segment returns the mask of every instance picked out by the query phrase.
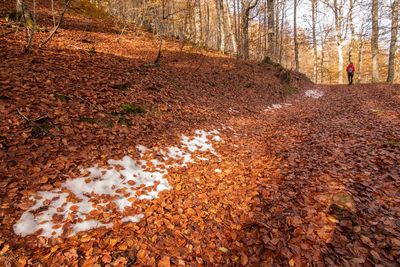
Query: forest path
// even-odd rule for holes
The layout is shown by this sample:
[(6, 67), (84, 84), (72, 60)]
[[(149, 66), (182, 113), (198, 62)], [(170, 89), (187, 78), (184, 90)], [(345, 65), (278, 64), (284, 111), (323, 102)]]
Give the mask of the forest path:
[[(243, 241), (251, 251), (249, 255), (257, 255), (263, 261), (279, 263), (285, 265), (300, 266), (308, 262), (323, 262), (328, 265), (351, 266), (362, 264), (369, 266), (380, 264), (387, 266), (395, 266), (399, 264), (400, 234), (399, 181), (400, 167), (400, 93), (393, 88), (376, 85), (356, 85), (351, 87), (347, 86), (326, 86), (321, 89), (324, 93), (323, 97), (316, 99), (301, 96), (293, 101), (291, 106), (271, 110), (253, 120), (242, 121), (238, 119), (233, 127), (241, 132), (242, 140), (249, 154), (251, 171), (255, 173), (258, 167), (262, 170), (256, 176), (269, 177), (258, 185), (260, 203), (254, 210), (257, 214), (253, 219), (253, 223), (246, 228), (246, 236)], [(265, 173), (266, 166), (272, 166), (271, 170)]]
[[(36, 234), (18, 238), (9, 230), (2, 235), (12, 237), (7, 240), (1, 239), (1, 258), (6, 263), (16, 262), (91, 266), (96, 263), (124, 266), (132, 264), (153, 266), (192, 265), (237, 264), (255, 266), (265, 265), (302, 266), (308, 263), (343, 266), (366, 265), (398, 266), (400, 251), (400, 192), (399, 188), (400, 158), (400, 95), (398, 90), (389, 86), (357, 85), (353, 86), (325, 86), (293, 96), (289, 105), (278, 103), (260, 112), (250, 114), (237, 113), (225, 121), (218, 130), (221, 138), (202, 141), (212, 143), (215, 154), (207, 152), (196, 156), (207, 156), (208, 160), (197, 160), (192, 164), (170, 169), (166, 177), (171, 187), (161, 192), (158, 198), (145, 203), (135, 202), (135, 210), (125, 210), (124, 214), (142, 212), (139, 217), (131, 217), (139, 223), (122, 223), (115, 217), (113, 205), (109, 207), (110, 213), (104, 209), (89, 215), (98, 217), (100, 221), (113, 222), (112, 227), (81, 231), (67, 238), (46, 240)], [(17, 206), (25, 211), (30, 203), (15, 203), (5, 201), (3, 205), (7, 225), (20, 217), (9, 213)], [(152, 148), (145, 157), (151, 158), (164, 152), (159, 148)], [(110, 198), (93, 194), (95, 198), (111, 203)], [(78, 223), (68, 219), (62, 229)], [(27, 188), (25, 195), (33, 195), (32, 189)], [(51, 188), (57, 188), (61, 183), (54, 183)], [(171, 157), (164, 162), (171, 164)], [(191, 157), (196, 159), (195, 150)]]

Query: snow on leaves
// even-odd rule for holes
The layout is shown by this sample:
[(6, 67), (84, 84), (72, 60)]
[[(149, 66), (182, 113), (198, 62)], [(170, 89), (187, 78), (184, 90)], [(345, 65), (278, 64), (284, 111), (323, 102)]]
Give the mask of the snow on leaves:
[(305, 92), (305, 96), (312, 98), (313, 98), (317, 99), (322, 97), (323, 95), (324, 97), (324, 92), (320, 90), (316, 89), (310, 89), (312, 90), (308, 90)]
[[(156, 198), (160, 192), (171, 188), (166, 178), (169, 169), (176, 167), (182, 167), (200, 160), (207, 160), (206, 155), (218, 156), (211, 142), (218, 142), (222, 141), (217, 130), (209, 131), (197, 130), (193, 137), (182, 135), (180, 145), (157, 150), (147, 148), (140, 145), (136, 147), (140, 153), (140, 159), (135, 159), (127, 155), (120, 160), (109, 160), (107, 169), (95, 166), (86, 170), (86, 176), (65, 181), (60, 188), (52, 191), (39, 191), (29, 199), (35, 203), (24, 212), (13, 228), (16, 234), (26, 236), (35, 233), (45, 237), (58, 237), (64, 234), (71, 236), (83, 231), (101, 227), (112, 227), (116, 215), (123, 222), (138, 222), (143, 217), (140, 204), (142, 200), (151, 200)], [(161, 155), (158, 159), (146, 157), (151, 155)], [(195, 153), (203, 153), (196, 157)]]
[(285, 104), (272, 104), (272, 105), (267, 107), (264, 111), (266, 112), (275, 110), (285, 108), (283, 107), (288, 107), (292, 105), (293, 104), (287, 103), (283, 103)]

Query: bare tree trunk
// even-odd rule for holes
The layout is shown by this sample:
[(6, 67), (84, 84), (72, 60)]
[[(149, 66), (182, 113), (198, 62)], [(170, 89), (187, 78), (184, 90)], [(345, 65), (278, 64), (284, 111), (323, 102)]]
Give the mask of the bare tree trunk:
[(344, 20), (343, 13), (343, 3), (341, 0), (339, 6), (336, 0), (333, 1), (333, 6), (330, 6), (333, 11), (335, 20), (336, 41), (337, 45), (338, 61), (338, 82), (339, 84), (343, 84), (343, 61), (344, 63), (343, 56), (343, 42), (344, 44), (343, 29)]
[(223, 0), (219, 0), (220, 8), (221, 12), (220, 16), (221, 15), (220, 19), (221, 21), (221, 45), (220, 50), (223, 54), (225, 53), (226, 41), (225, 23), (224, 5)]
[(364, 40), (362, 36), (359, 41), (358, 61), (358, 83), (361, 83), (362, 79), (363, 71), (363, 66), (364, 48)]
[(282, 7), (281, 12), (282, 12), (281, 17), (280, 27), (281, 27), (280, 33), (280, 37), (279, 54), (279, 64), (282, 64), (283, 52), (283, 45), (284, 29), (284, 25), (286, 13), (286, 0), (283, 0), (282, 5)]
[(241, 21), (240, 8), (241, 10), (240, 0), (237, 0), (236, 5), (237, 23), (237, 37), (238, 49), (237, 58), (243, 57), (242, 51), (243, 53), (242, 42)]
[(294, 46), (295, 64), (295, 70), (298, 71), (300, 70), (299, 61), (299, 46), (297, 38), (297, 2), (298, 4), (297, 0), (294, 0), (294, 15), (293, 19), (294, 23)]
[(354, 43), (355, 33), (355, 29), (353, 21), (353, 16), (354, 4), (353, 0), (349, 0), (349, 23), (351, 35), (351, 39), (350, 44), (348, 55), (348, 61), (351, 62), (352, 62), (352, 54)]
[(268, 55), (272, 58), (275, 53), (274, 41), (275, 37), (274, 21), (275, 17), (274, 15), (275, 7), (275, 0), (267, 0), (268, 18)]
[(206, 6), (206, 28), (205, 39), (206, 37), (205, 41), (206, 47), (209, 47), (209, 43), (210, 29), (210, 14), (209, 5), (208, 1), (205, 2)]
[(257, 57), (261, 57), (262, 59), (262, 53), (261, 55), (262, 46), (261, 48), (262, 43), (261, 38), (262, 38), (261, 33), (262, 32), (261, 27), (261, 14), (259, 13), (257, 21), (258, 22), (257, 25), (257, 50), (256, 48), (257, 52)]
[(221, 31), (222, 33), (221, 27), (222, 29), (221, 22), (221, 13), (220, 4), (220, 0), (215, 0), (216, 13), (217, 17), (217, 41), (217, 49), (220, 50), (221, 48)]
[(216, 9), (217, 13), (217, 30), (218, 28), (217, 37), (217, 44), (218, 50), (222, 52), (223, 53), (225, 53), (225, 37), (226, 39), (225, 32), (225, 26), (224, 11), (224, 7), (223, 0), (215, 0)]
[(317, 68), (318, 62), (317, 40), (316, 37), (316, 32), (317, 12), (317, 4), (318, 4), (317, 0), (313, 0), (311, 1), (312, 9), (312, 28), (313, 48), (314, 55), (313, 74), (313, 80), (316, 84), (318, 80)]
[(227, 18), (228, 28), (230, 32), (229, 33), (230, 37), (231, 35), (231, 40), (234, 54), (238, 53), (237, 52), (237, 45), (235, 33), (235, 29), (232, 29), (232, 21), (231, 16), (229, 10), (229, 4), (228, 0), (226, 0), (227, 10)]
[(201, 32), (201, 13), (199, 0), (195, 0), (194, 7), (194, 24), (195, 38), (195, 42), (196, 44), (201, 46), (202, 39)]
[(275, 48), (274, 57), (277, 58), (280, 50), (279, 42), (280, 38), (280, 25), (279, 21), (280, 11), (282, 4), (282, 2), (277, 2), (275, 6), (275, 42), (274, 46)]
[(36, 28), (36, 2), (37, 1), (33, 0), (33, 14), (31, 13), (23, 0), (18, 0), (17, 3), (17, 7), (16, 5), (17, 12), (21, 14), (22, 21), (25, 27), (27, 40), (26, 46), (24, 47), (23, 52), (28, 53), (30, 52), (32, 44), (33, 38)]
[(378, 0), (372, 0), (372, 24), (371, 45), (372, 67), (372, 82), (377, 83), (375, 82), (379, 82), (379, 61), (378, 63), (379, 55), (379, 48), (378, 43), (379, 35), (378, 6)]
[(324, 67), (325, 51), (325, 47), (322, 41), (321, 46), (321, 51), (320, 68), (320, 83), (323, 84), (324, 82)]
[(247, 1), (246, 3), (242, 3), (242, 11), (241, 18), (242, 16), (241, 23), (242, 40), (242, 44), (241, 46), (242, 50), (241, 54), (244, 60), (245, 59), (249, 59), (249, 40), (248, 36), (249, 24), (249, 10), (247, 7)]
[(395, 60), (397, 47), (396, 43), (397, 43), (398, 28), (399, 24), (398, 22), (399, 10), (399, 2), (398, 0), (394, 0), (392, 4), (392, 17), (391, 34), (390, 49), (389, 56), (388, 73), (387, 82), (389, 83), (393, 83), (395, 78)]
[(325, 29), (325, 27), (320, 25), (320, 33), (321, 39), (320, 37), (321, 43), (321, 49), (320, 68), (320, 82), (322, 85), (325, 81), (325, 72), (326, 70), (324, 65), (325, 61), (325, 45), (328, 34), (328, 33)]
[(55, 10), (54, 12), (54, 0), (51, 0), (51, 10), (53, 22), (53, 27), (56, 27)]
[(343, 62), (344, 64), (343, 55), (343, 42), (338, 42), (337, 46), (338, 56), (338, 61), (339, 81), (338, 79), (339, 84), (343, 84)]
[(242, 39), (242, 43), (241, 47), (242, 49), (241, 54), (243, 59), (249, 59), (250, 54), (249, 35), (249, 29), (250, 13), (253, 8), (257, 5), (258, 0), (242, 0), (241, 24)]

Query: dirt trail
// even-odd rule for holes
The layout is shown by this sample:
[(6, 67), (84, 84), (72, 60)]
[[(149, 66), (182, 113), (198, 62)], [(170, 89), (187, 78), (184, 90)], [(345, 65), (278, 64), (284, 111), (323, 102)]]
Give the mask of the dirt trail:
[[(236, 128), (242, 127), (246, 137), (246, 146), (252, 160), (248, 164), (253, 172), (265, 177), (264, 181), (258, 185), (258, 194), (259, 205), (252, 208), (257, 214), (243, 230), (241, 240), (249, 250), (246, 255), (251, 255), (250, 262), (256, 265), (260, 262), (299, 266), (309, 263), (323, 263), (329, 266), (361, 265), (372, 266), (380, 263), (386, 266), (397, 266), (399, 257), (400, 219), (399, 199), (400, 149), (399, 138), (400, 134), (399, 91), (388, 86), (370, 85), (360, 85), (352, 87), (340, 86), (324, 87), (325, 95), (319, 99), (298, 98), (293, 106), (273, 111), (248, 122), (237, 121)], [(265, 172), (265, 166), (270, 166), (267, 162), (277, 162), (271, 172)]]
[(321, 86), (324, 96), (318, 99), (306, 97), (303, 92), (289, 101), (292, 105), (270, 111), (264, 111), (251, 115), (236, 115), (227, 120), (220, 130), (223, 142), (214, 146), (221, 157), (174, 171), (168, 178), (173, 189), (164, 192), (146, 208), (144, 219), (136, 224), (123, 224), (110, 229), (99, 229), (88, 232), (83, 232), (60, 243), (55, 240), (48, 243), (43, 239), (32, 237), (16, 240), (11, 243), (15, 259), (23, 259), (32, 264), (40, 262), (50, 264), (61, 262), (69, 265), (102, 263), (149, 265), (170, 263), (180, 265), (192, 265), (237, 264), (259, 266), (283, 265), (300, 266), (311, 263), (332, 266), (376, 265), (397, 266), (400, 252), (400, 194), (399, 190), (400, 156), (400, 97), (398, 88), (386, 86), (360, 85), (352, 87), (340, 86)]
[[(186, 266), (238, 265), (259, 266), (304, 266), (308, 264), (322, 266), (398, 266), (400, 255), (400, 87), (384, 85), (328, 86), (313, 85), (300, 74), (292, 74), (293, 84), (281, 84), (280, 69), (272, 65), (238, 61), (229, 57), (188, 47), (181, 51), (178, 44), (167, 41), (160, 67), (147, 65), (156, 55), (158, 45), (150, 35), (139, 30), (122, 35), (112, 24), (82, 16), (79, 10), (66, 16), (65, 26), (44, 51), (35, 49), (31, 55), (20, 54), (25, 41), (23, 33), (7, 35), (0, 43), (0, 56), (4, 63), (0, 68), (0, 188), (0, 265), (89, 266), (167, 266), (171, 265)], [(63, 205), (58, 212), (71, 215), (66, 218), (56, 215), (52, 220), (63, 223), (60, 237), (47, 239), (40, 230), (24, 237), (16, 234), (14, 226), (33, 205), (39, 191), (58, 193), (57, 197), (44, 202), (31, 213), (33, 217), (44, 213), (67, 192), (65, 182), (80, 176), (79, 169), (98, 165), (118, 171), (117, 180), (122, 172), (119, 167), (111, 167), (107, 159), (120, 159), (127, 155), (136, 160), (157, 160), (165, 165), (163, 176), (170, 186), (151, 201), (133, 199), (133, 209), (118, 211), (114, 204), (116, 196), (90, 194), (102, 204), (87, 216), (108, 225), (68, 236), (68, 229), (80, 223), (75, 207), (65, 210)], [(208, 149), (190, 151), (188, 144), (196, 134), (195, 130), (218, 131), (221, 139), (194, 140)], [(141, 215), (138, 223), (122, 223), (121, 216)], [(325, 94), (319, 98), (307, 97), (304, 91), (314, 88)], [(124, 188), (112, 188), (121, 199), (131, 197)], [(142, 156), (136, 145), (145, 145), (150, 149)], [(175, 149), (175, 156), (165, 157), (166, 147)], [(158, 185), (154, 183), (140, 191), (145, 194)], [(184, 162), (179, 153), (190, 157), (194, 162)], [(82, 186), (101, 180), (102, 173)], [(0, 26), (5, 29), (9, 26), (4, 19), (0, 19)], [(44, 9), (41, 18), (49, 15), (48, 9)], [(70, 196), (69, 202), (81, 203)], [(46, 34), (38, 33), (37, 38), (44, 38)]]

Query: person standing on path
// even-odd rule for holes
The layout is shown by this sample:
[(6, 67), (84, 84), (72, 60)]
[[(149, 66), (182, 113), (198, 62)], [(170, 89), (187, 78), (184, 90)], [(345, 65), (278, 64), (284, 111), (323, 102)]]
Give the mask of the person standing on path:
[(352, 85), (353, 81), (354, 71), (355, 73), (355, 68), (352, 62), (350, 62), (348, 66), (347, 65), (346, 70), (348, 75), (348, 79), (349, 85)]

